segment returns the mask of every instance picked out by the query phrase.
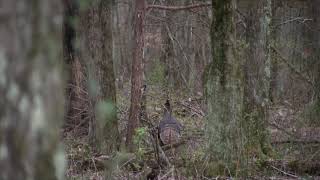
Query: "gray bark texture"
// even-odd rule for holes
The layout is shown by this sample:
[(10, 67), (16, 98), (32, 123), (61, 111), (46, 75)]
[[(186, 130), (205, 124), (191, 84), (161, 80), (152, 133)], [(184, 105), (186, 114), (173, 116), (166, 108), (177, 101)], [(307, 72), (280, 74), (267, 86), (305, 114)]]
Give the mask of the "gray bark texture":
[(60, 1), (47, 0), (34, 0), (28, 1), (6, 0), (1, 2), (0, 18), (1, 22), (0, 35), (0, 121), (0, 180), (22, 180), (26, 179), (53, 180), (64, 179), (64, 173), (65, 163), (63, 150), (59, 144), (59, 130), (63, 118), (64, 98), (64, 91), (62, 77), (62, 45), (61, 35), (62, 13), (62, 9)]
[(212, 173), (220, 175), (226, 173), (228, 169), (234, 175), (239, 165), (234, 162), (243, 163), (242, 157), (243, 143), (243, 127), (242, 123), (243, 111), (244, 82), (243, 77), (242, 63), (240, 59), (237, 59), (236, 50), (236, 39), (234, 15), (235, 13), (235, 0), (212, 0), (214, 16), (213, 17), (211, 33), (213, 61), (207, 69), (205, 91), (208, 109), (207, 120), (207, 133), (209, 144), (208, 149), (211, 157), (215, 162)]
[(130, 0), (126, 0), (125, 3), (120, 3), (120, 1), (116, 2), (116, 6), (114, 10), (114, 36), (114, 47), (115, 67), (115, 71), (118, 78), (118, 85), (121, 90), (123, 87), (123, 83), (130, 80), (131, 71), (131, 67), (132, 57), (131, 50), (133, 46), (133, 36), (134, 32), (133, 27), (133, 23), (134, 18), (133, 11), (135, 5), (135, 1)]
[(144, 29), (145, 7), (145, 0), (135, 0), (135, 5), (134, 24), (135, 22), (134, 31), (134, 35), (133, 40), (134, 38), (133, 53), (132, 67), (131, 84), (131, 102), (129, 116), (127, 131), (126, 140), (126, 146), (131, 153), (134, 149), (133, 139), (134, 137), (136, 128), (138, 128), (140, 123), (142, 93), (143, 73), (144, 72), (143, 67), (144, 57), (143, 53), (144, 43)]
[(119, 148), (120, 139), (118, 129), (118, 125), (115, 107), (116, 103), (116, 98), (115, 75), (114, 76), (112, 49), (113, 45), (112, 40), (112, 1), (95, 0), (93, 1), (88, 1), (82, 8), (80, 5), (79, 16), (79, 21), (77, 38), (78, 48), (78, 57), (82, 63), (86, 65), (86, 74), (88, 79), (89, 103), (89, 112), (90, 116), (89, 133), (90, 142), (97, 150), (105, 153), (109, 153), (113, 152)]
[(145, 12), (145, 0), (135, 0), (135, 6), (134, 21), (135, 23), (134, 32), (133, 59), (132, 64), (131, 87), (131, 101), (129, 117), (127, 132), (126, 141), (126, 145), (130, 152), (134, 150), (133, 137), (134, 137), (136, 128), (138, 128), (140, 123), (142, 93), (143, 69), (144, 55), (143, 57), (144, 38), (143, 36)]
[(246, 15), (245, 21), (246, 27), (243, 40), (241, 39), (247, 46), (243, 55), (246, 60), (244, 65), (245, 83), (245, 112), (247, 140), (246, 144), (249, 152), (254, 149), (254, 156), (257, 156), (257, 153), (268, 153), (268, 133), (266, 128), (268, 119), (269, 94), (270, 86), (271, 62), (271, 53), (270, 51), (271, 33), (272, 4), (271, 0), (264, 0), (250, 1), (244, 0), (239, 2), (238, 8)]

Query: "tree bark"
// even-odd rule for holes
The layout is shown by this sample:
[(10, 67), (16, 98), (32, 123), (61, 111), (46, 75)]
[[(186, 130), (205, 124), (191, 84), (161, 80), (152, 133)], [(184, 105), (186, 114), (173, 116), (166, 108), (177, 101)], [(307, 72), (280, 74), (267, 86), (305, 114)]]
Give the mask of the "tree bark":
[(118, 8), (117, 6), (115, 13), (116, 19), (117, 19), (115, 31), (116, 37), (115, 35), (114, 42), (117, 54), (113, 56), (116, 57), (115, 66), (116, 76), (118, 79), (118, 89), (122, 89), (124, 84), (130, 80), (131, 70), (132, 55), (131, 52), (133, 41), (133, 25), (132, 23), (134, 18), (133, 10), (135, 2), (131, 0), (126, 0), (126, 4), (118, 3), (117, 4)]
[(267, 129), (269, 98), (271, 66), (271, 53), (270, 49), (271, 33), (271, 25), (272, 11), (271, 0), (260, 0), (256, 1), (251, 1), (246, 3), (248, 4), (243, 12), (247, 14), (246, 42), (248, 46), (245, 57), (246, 60), (245, 65), (245, 101), (246, 127), (247, 139), (246, 146), (249, 151), (255, 151), (252, 155), (257, 156), (262, 153), (268, 154), (270, 150), (270, 145), (268, 141), (268, 133)]
[(36, 179), (48, 179), (53, 180), (64, 179), (64, 175), (65, 163), (63, 150), (59, 144), (59, 130), (63, 117), (64, 99), (63, 97), (64, 93), (62, 77), (62, 67), (60, 67), (63, 61), (62, 52), (62, 35), (61, 31), (62, 21), (62, 8), (60, 1), (44, 0), (21, 1), (13, 0), (1, 1), (1, 12), (1, 19), (3, 24), (0, 34), (0, 107), (0, 179), (7, 180)]
[(145, 0), (136, 0), (135, 5), (134, 32), (133, 59), (132, 64), (131, 87), (131, 102), (129, 116), (127, 131), (126, 140), (126, 145), (130, 152), (134, 150), (133, 137), (135, 133), (136, 128), (139, 126), (139, 122), (141, 110), (142, 85), (143, 67), (143, 62), (144, 34), (143, 35), (144, 30), (145, 6)]
[(243, 155), (243, 142), (245, 138), (243, 131), (243, 111), (244, 105), (243, 101), (244, 93), (244, 84), (242, 64), (241, 59), (237, 59), (236, 46), (235, 22), (234, 18), (235, 12), (235, 0), (212, 0), (214, 14), (212, 22), (211, 35), (212, 45), (213, 61), (207, 69), (205, 91), (208, 109), (207, 122), (207, 136), (209, 143), (208, 150), (213, 161), (212, 174), (221, 175), (235, 175), (243, 166), (245, 162), (245, 158)]
[(86, 72), (88, 80), (89, 102), (89, 112), (90, 116), (89, 129), (89, 134), (90, 144), (98, 150), (106, 153), (110, 153), (118, 150), (120, 143), (120, 138), (118, 130), (118, 125), (115, 107), (116, 103), (116, 94), (115, 79), (113, 67), (112, 48), (112, 1), (95, 0), (88, 2), (87, 6), (80, 9), (79, 16), (78, 34), (77, 37), (79, 44), (79, 52), (78, 57), (82, 63), (86, 64)]
[[(171, 24), (172, 18), (172, 12), (163, 11), (162, 14), (165, 19), (167, 19), (168, 20), (164, 22), (161, 27), (161, 32), (162, 46), (160, 56), (160, 60), (164, 65), (165, 84), (167, 92), (166, 92), (169, 96), (170, 89), (173, 88), (174, 82), (176, 76), (174, 74), (174, 68), (173, 70), (175, 59), (174, 46), (173, 42), (170, 38), (170, 37), (169, 33), (172, 28)], [(168, 4), (172, 4), (172, 0), (169, 0), (165, 2)], [(162, 0), (161, 3), (163, 3)]]

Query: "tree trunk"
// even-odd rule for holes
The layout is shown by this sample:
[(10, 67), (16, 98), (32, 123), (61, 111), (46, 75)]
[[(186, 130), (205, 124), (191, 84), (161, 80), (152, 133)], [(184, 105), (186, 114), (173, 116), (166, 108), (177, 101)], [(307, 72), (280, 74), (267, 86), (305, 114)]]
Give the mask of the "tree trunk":
[(112, 50), (112, 5), (111, 1), (95, 0), (88, 2), (86, 7), (81, 8), (79, 14), (79, 32), (77, 37), (80, 45), (78, 57), (82, 63), (86, 64), (86, 68), (88, 81), (90, 121), (89, 126), (89, 134), (90, 144), (98, 150), (106, 153), (110, 153), (118, 150), (120, 141), (118, 129), (118, 125), (115, 107), (116, 103), (116, 96), (115, 79), (113, 67)]
[(62, 77), (62, 48), (61, 30), (62, 22), (62, 8), (60, 1), (44, 0), (21, 1), (13, 0), (1, 1), (1, 17), (3, 25), (0, 34), (0, 107), (0, 179), (6, 180), (37, 179), (48, 179), (53, 180), (60, 179), (64, 179), (64, 173), (65, 163), (63, 151), (59, 144), (59, 130), (63, 117), (64, 100), (63, 97), (64, 93)]
[(123, 89), (123, 85), (130, 80), (132, 56), (130, 53), (131, 53), (133, 37), (133, 23), (132, 25), (134, 15), (133, 14), (134, 1), (130, 0), (125, 0), (125, 3), (121, 3), (117, 2), (117, 7), (114, 14), (115, 14), (116, 23), (115, 26), (115, 35), (114, 42), (117, 54), (113, 56), (116, 57), (115, 62), (116, 76), (118, 79), (118, 87), (119, 89)]
[(267, 127), (269, 98), (271, 63), (270, 45), (271, 37), (271, 23), (272, 11), (271, 0), (260, 0), (256, 1), (241, 1), (247, 4), (243, 12), (247, 11), (247, 17), (246, 41), (248, 45), (246, 57), (245, 68), (245, 106), (246, 122), (247, 144), (248, 152), (252, 152), (254, 156), (256, 156), (261, 153), (268, 154), (269, 149), (268, 140), (268, 133), (266, 127)]
[[(173, 70), (175, 59), (174, 46), (169, 34), (172, 28), (171, 24), (172, 18), (172, 12), (170, 11), (162, 11), (162, 16), (168, 20), (164, 22), (161, 27), (161, 33), (162, 47), (160, 55), (160, 60), (164, 65), (165, 84), (167, 92), (166, 92), (169, 96), (170, 89), (172, 89), (175, 83), (174, 68)], [(163, 0), (161, 2), (161, 4), (167, 3), (165, 4), (170, 5), (172, 5), (172, 1), (170, 0), (164, 2)]]
[(235, 12), (235, 0), (212, 0), (214, 16), (212, 22), (211, 36), (212, 44), (213, 61), (207, 69), (205, 89), (208, 109), (207, 128), (207, 135), (209, 143), (209, 147), (210, 156), (214, 162), (211, 174), (235, 175), (238, 170), (240, 170), (245, 161), (243, 154), (243, 143), (244, 139), (243, 128), (243, 110), (244, 106), (243, 102), (244, 92), (244, 85), (242, 63), (240, 58), (237, 58), (236, 49), (236, 45), (235, 22), (234, 18)]
[[(192, 80), (191, 86), (193, 89), (193, 94), (197, 96), (202, 95), (203, 91), (203, 80), (204, 68), (208, 61), (206, 51), (210, 48), (210, 44), (207, 40), (210, 34), (206, 32), (209, 28), (206, 27), (202, 19), (203, 18), (209, 18), (206, 11), (205, 12), (201, 12), (201, 16), (197, 17), (196, 21), (194, 26), (196, 27), (192, 33), (194, 33), (193, 40), (193, 47), (192, 47), (195, 52), (192, 69), (190, 71), (192, 72), (190, 77)], [(201, 19), (202, 21), (198, 20)]]
[(135, 133), (136, 128), (139, 126), (139, 122), (141, 110), (142, 85), (143, 67), (143, 62), (144, 34), (143, 35), (145, 12), (145, 0), (136, 0), (135, 5), (135, 15), (134, 22), (135, 24), (134, 31), (133, 60), (132, 65), (131, 88), (131, 103), (128, 123), (126, 141), (126, 145), (130, 152), (134, 150), (133, 137)]

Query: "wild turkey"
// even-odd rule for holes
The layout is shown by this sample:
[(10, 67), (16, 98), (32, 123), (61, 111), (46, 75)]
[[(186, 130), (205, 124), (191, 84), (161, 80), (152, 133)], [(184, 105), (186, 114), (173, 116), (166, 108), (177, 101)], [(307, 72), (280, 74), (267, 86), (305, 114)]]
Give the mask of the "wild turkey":
[(164, 113), (163, 119), (160, 121), (159, 128), (159, 135), (161, 142), (165, 145), (178, 143), (180, 139), (180, 133), (182, 129), (182, 125), (172, 116), (172, 111), (171, 109), (169, 100), (167, 100), (165, 104)]

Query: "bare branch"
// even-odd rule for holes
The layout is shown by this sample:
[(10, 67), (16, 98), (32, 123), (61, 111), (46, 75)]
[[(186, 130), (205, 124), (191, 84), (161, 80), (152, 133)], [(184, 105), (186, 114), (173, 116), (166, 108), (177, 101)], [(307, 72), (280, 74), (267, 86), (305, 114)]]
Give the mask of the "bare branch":
[(301, 23), (304, 23), (308, 21), (313, 21), (313, 19), (306, 18), (302, 17), (295, 17), (297, 18), (290, 19), (283, 22), (274, 26), (274, 28), (276, 28), (283, 25), (293, 22), (297, 21)]
[(307, 77), (303, 75), (303, 73), (298, 70), (290, 64), (286, 58), (282, 56), (282, 55), (275, 47), (271, 47), (271, 51), (272, 50), (276, 53), (280, 60), (288, 66), (293, 72), (299, 76), (310, 85), (313, 86), (314, 86), (314, 83)]
[(299, 177), (295, 175), (284, 171), (274, 166), (271, 165), (269, 166), (276, 170), (284, 174), (285, 175), (295, 178), (297, 178)]
[(172, 6), (156, 5), (148, 5), (147, 8), (148, 10), (151, 9), (169, 10), (173, 11), (182, 10), (193, 9), (198, 8), (211, 6), (213, 4), (209, 3), (201, 3), (199, 4), (194, 4), (183, 6)]

